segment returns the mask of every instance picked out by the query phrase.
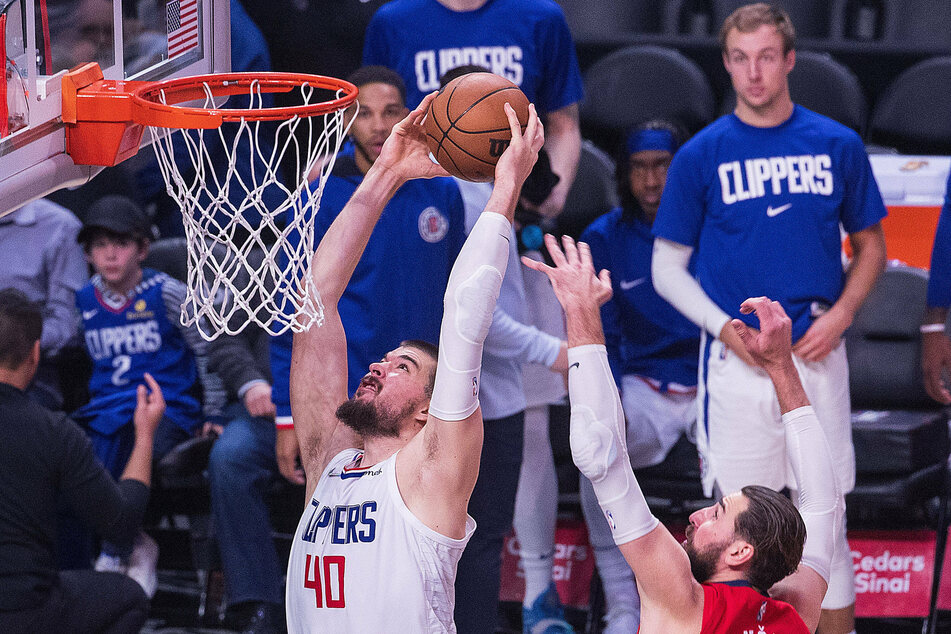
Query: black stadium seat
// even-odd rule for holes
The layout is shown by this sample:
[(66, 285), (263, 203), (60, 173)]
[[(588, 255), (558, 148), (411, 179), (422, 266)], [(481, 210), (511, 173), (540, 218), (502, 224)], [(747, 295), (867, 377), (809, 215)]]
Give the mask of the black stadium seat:
[(951, 56), (943, 56), (925, 60), (914, 65), (900, 74), (880, 96), (874, 107), (869, 126), (869, 140), (875, 143), (896, 148), (905, 154), (951, 154), (951, 102), (947, 90), (951, 82)]
[[(826, 53), (807, 51), (796, 51), (796, 66), (789, 76), (790, 93), (794, 102), (814, 111), (829, 117), (851, 128), (861, 135), (865, 130), (868, 113), (868, 106), (859, 81), (852, 71)], [(724, 98), (724, 102), (721, 108), (722, 113), (732, 112), (736, 104), (735, 93), (731, 90)]]
[[(827, 0), (776, 0), (774, 4), (782, 8), (789, 14), (796, 31), (797, 37), (810, 38), (823, 38), (828, 37), (830, 29), (832, 3)], [(734, 10), (743, 5), (749, 4), (751, 0), (714, 0), (714, 23), (718, 29), (723, 22)]]
[(582, 42), (587, 40), (605, 36), (660, 31), (662, 22), (660, 5), (652, 0), (568, 0), (559, 0), (570, 29), (575, 39)]
[(581, 117), (584, 124), (603, 129), (623, 130), (653, 118), (663, 118), (675, 120), (694, 133), (713, 119), (715, 106), (713, 92), (705, 75), (698, 65), (674, 49), (656, 46), (634, 46), (615, 51), (595, 63), (585, 74), (585, 98), (581, 106)]

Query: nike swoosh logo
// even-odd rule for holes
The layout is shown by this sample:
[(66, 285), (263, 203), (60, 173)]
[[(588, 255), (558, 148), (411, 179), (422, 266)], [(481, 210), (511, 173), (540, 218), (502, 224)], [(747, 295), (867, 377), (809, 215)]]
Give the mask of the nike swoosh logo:
[(634, 280), (622, 280), (620, 283), (620, 288), (625, 291), (632, 289), (648, 280), (645, 276)]
[(93, 317), (98, 313), (98, 309), (94, 309), (86, 311), (82, 311), (82, 318), (85, 320), (91, 319)]
[(787, 203), (787, 204), (774, 208), (772, 206), (768, 206), (767, 211), (767, 217), (774, 217), (789, 209), (792, 205), (791, 203)]
[(569, 366), (569, 370), (573, 368), (580, 367), (580, 362), (575, 362)]

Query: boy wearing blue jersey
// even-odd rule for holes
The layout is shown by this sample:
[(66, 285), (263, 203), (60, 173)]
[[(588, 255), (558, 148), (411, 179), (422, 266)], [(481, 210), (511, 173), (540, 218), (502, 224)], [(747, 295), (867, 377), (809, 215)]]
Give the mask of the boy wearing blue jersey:
[[(654, 228), (655, 242), (652, 270), (657, 291), (705, 332), (701, 345), (698, 397), (701, 404), (698, 431), (706, 490), (731, 491), (750, 483), (795, 490), (798, 484), (786, 467), (784, 439), (775, 392), (764, 374), (756, 370), (729, 322), (731, 317), (756, 325), (736, 309), (747, 297), (767, 295), (780, 302), (793, 321), (793, 350), (800, 375), (831, 445), (841, 491), (848, 492), (854, 485), (854, 452), (851, 441), (847, 359), (841, 337), (875, 283), (885, 264), (885, 245), (880, 220), (887, 214), (860, 137), (848, 128), (792, 103), (787, 78), (795, 63), (794, 30), (787, 14), (768, 4), (742, 6), (727, 18), (720, 32), (723, 59), (737, 95), (737, 110), (712, 123), (687, 143), (674, 157)], [(854, 590), (848, 545), (844, 533), (840, 534), (819, 632), (839, 634), (854, 630)], [(841, 265), (840, 225), (848, 234), (855, 255), (846, 274)], [(687, 262), (696, 251), (696, 278), (687, 272)]]
[(482, 66), (518, 85), (543, 116), (546, 127), (546, 146), (553, 170), (561, 180), (538, 209), (548, 217), (560, 213), (575, 175), (580, 155), (581, 141), (577, 104), (582, 99), (582, 81), (571, 35), (561, 9), (554, 0), (395, 0), (380, 7), (366, 30), (363, 63), (384, 65), (398, 72), (407, 84), (407, 105), (414, 108), (427, 93), (440, 88), (440, 78), (456, 67), (467, 65)]
[[(141, 268), (149, 247), (150, 223), (142, 210), (127, 197), (106, 195), (88, 209), (78, 238), (95, 273), (92, 279), (76, 293), (76, 303), (81, 316), (85, 344), (94, 366), (89, 386), (91, 401), (74, 413), (74, 418), (87, 430), (96, 454), (114, 478), (118, 478), (135, 441), (132, 420), (136, 389), (148, 371), (162, 388), (168, 406), (155, 435), (154, 459), (159, 459), (198, 430), (203, 419), (201, 397), (204, 391), (207, 412), (215, 412), (222, 395), (216, 380), (210, 380), (204, 365), (205, 343), (196, 329), (181, 326), (179, 315), (185, 294), (184, 284), (161, 272)], [(125, 572), (140, 582), (150, 597), (156, 589), (155, 568), (157, 545), (142, 532), (134, 545), (130, 543), (106, 543), (95, 568)]]
[[(666, 171), (679, 144), (680, 132), (668, 122), (657, 120), (643, 124), (627, 133), (617, 167), (618, 190), (621, 206), (596, 219), (584, 232), (580, 238), (589, 244), (595, 270), (610, 270), (613, 295), (601, 308), (608, 360), (623, 404), (627, 433), (627, 451), (634, 469), (644, 468), (660, 463), (683, 434), (695, 438), (697, 361), (700, 330), (657, 294), (651, 282), (651, 258), (654, 239), (651, 230), (664, 188)], [(582, 476), (580, 484), (581, 501), (605, 594), (605, 634), (637, 631), (640, 607), (632, 571), (614, 542), (609, 525), (602, 514), (590, 481)]]
[(922, 337), (922, 367), (926, 390), (933, 399), (946, 405), (951, 403), (951, 387), (948, 382), (951, 377), (951, 341), (945, 331), (945, 325), (951, 305), (951, 175), (949, 175), (944, 203), (940, 214), (931, 257), (928, 287), (927, 308), (921, 329)]

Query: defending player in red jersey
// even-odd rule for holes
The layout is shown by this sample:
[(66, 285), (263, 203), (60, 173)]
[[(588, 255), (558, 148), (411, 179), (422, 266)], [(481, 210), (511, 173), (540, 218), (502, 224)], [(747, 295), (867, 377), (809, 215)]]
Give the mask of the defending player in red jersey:
[(789, 460), (800, 486), (800, 510), (785, 497), (766, 487), (750, 486), (723, 498), (719, 503), (691, 514), (684, 544), (679, 544), (651, 513), (631, 469), (626, 447), (623, 411), (606, 357), (599, 307), (612, 295), (608, 271), (595, 275), (588, 246), (565, 237), (562, 251), (553, 237), (545, 238), (556, 267), (530, 261), (525, 264), (548, 275), (567, 315), (569, 390), (572, 405), (570, 440), (574, 462), (591, 481), (616, 542), (635, 574), (642, 604), (640, 631), (647, 634), (675, 632), (709, 634), (799, 634), (816, 630), (827, 585), (835, 535), (845, 507), (837, 487), (830, 450), (801, 383), (791, 355), (791, 321), (779, 303), (764, 297), (745, 300), (740, 311), (757, 314), (762, 329), (756, 332), (735, 319), (732, 324), (752, 358), (767, 373), (776, 388), (784, 424)]

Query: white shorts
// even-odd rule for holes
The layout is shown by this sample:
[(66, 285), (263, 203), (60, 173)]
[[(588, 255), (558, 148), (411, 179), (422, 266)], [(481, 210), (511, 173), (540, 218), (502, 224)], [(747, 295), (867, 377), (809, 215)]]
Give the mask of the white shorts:
[[(702, 333), (698, 389), (698, 449), (702, 459), (703, 484), (706, 495), (712, 495), (715, 482), (724, 496), (747, 485), (756, 484), (779, 490), (784, 487), (799, 488), (787, 463), (784, 432), (775, 390), (767, 374), (761, 369), (748, 366), (719, 340)], [(855, 480), (855, 458), (851, 434), (848, 366), (843, 341), (823, 361), (812, 363), (793, 357), (807, 395), (826, 434), (842, 494), (852, 490)]]
[(622, 404), (626, 420), (628, 451), (634, 470), (661, 463), (682, 434), (686, 433), (691, 440), (695, 440), (697, 414), (696, 392), (660, 391), (651, 385), (647, 379), (634, 375), (623, 375), (621, 384)]

